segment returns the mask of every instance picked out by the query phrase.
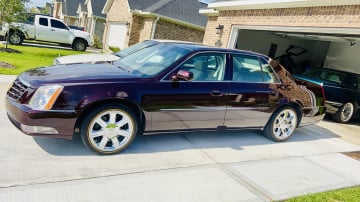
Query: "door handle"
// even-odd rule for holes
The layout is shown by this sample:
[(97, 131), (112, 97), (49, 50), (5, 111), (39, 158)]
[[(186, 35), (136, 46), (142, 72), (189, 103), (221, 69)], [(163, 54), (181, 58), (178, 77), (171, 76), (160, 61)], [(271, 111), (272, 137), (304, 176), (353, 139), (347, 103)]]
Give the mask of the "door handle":
[(224, 94), (220, 91), (215, 90), (210, 93), (212, 97), (213, 96), (223, 96)]
[(52, 31), (56, 31), (54, 29), (50, 29)]

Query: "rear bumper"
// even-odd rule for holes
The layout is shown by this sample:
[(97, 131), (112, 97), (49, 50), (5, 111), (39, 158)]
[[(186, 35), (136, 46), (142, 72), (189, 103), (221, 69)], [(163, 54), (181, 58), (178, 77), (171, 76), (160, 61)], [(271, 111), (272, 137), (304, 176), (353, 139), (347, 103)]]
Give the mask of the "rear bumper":
[(5, 103), (7, 114), (11, 122), (20, 130), (24, 133), (28, 135), (35, 136), (43, 136), (57, 138), (68, 139), (72, 139), (74, 127), (76, 122), (76, 114), (72, 111), (46, 111), (34, 110), (25, 105), (23, 105), (9, 98), (6, 98)]
[(326, 112), (325, 114), (326, 109), (323, 105), (323, 107), (319, 107), (317, 114), (313, 116), (303, 116), (299, 125), (300, 127), (314, 124), (319, 122), (323, 120), (326, 114)]

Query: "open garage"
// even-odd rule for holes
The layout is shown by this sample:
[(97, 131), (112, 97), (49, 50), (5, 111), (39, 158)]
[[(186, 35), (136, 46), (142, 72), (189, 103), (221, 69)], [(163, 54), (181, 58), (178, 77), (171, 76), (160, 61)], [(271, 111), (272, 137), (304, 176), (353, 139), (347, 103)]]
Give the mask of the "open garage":
[(360, 30), (352, 29), (340, 29), (318, 28), (313, 28), (310, 30), (306, 28), (272, 27), (260, 26), (255, 27), (249, 26), (233, 26), (230, 39), (229, 47), (234, 48), (255, 51), (279, 60), (284, 66), (288, 68), (291, 73), (298, 74), (302, 73), (306, 70), (313, 67), (320, 67), (331, 68), (349, 72), (360, 73), (360, 57), (357, 56), (360, 52)]
[(360, 50), (360, 5), (358, 0), (346, 0), (342, 1), (328, 0), (319, 1), (317, 0), (273, 0), (269, 1), (259, 0), (234, 0), (230, 1), (218, 0), (209, 4), (208, 8), (200, 10), (200, 13), (208, 16), (208, 23), (206, 29), (204, 40), (204, 44), (215, 46), (242, 49), (256, 51), (280, 60), (283, 59), (283, 63), (292, 63), (291, 72), (298, 73), (309, 67), (324, 67), (337, 69), (345, 71), (360, 73), (360, 57), (357, 56)]

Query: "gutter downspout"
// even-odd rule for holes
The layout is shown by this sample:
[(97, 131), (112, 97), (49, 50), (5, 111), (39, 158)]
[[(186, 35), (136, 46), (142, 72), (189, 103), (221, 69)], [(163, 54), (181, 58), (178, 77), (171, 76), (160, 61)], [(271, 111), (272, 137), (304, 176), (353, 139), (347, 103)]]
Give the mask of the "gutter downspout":
[(156, 20), (155, 18), (154, 24), (152, 28), (151, 37), (151, 39), (154, 39), (157, 25), (158, 20), (159, 22), (160, 16), (157, 15)]

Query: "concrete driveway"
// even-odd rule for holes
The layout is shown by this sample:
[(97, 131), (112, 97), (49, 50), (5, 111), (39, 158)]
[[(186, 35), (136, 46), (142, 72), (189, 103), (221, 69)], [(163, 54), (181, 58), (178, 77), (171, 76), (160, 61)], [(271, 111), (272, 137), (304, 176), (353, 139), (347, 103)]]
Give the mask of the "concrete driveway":
[(352, 186), (360, 184), (360, 162), (345, 155), (341, 152), (359, 151), (360, 147), (343, 140), (341, 136), (342, 127), (350, 127), (349, 131), (360, 130), (360, 125), (341, 125), (326, 121), (319, 124), (298, 129), (295, 135), (289, 141), (282, 143), (275, 143), (261, 136), (259, 131), (229, 131), (165, 134), (140, 137), (123, 153), (111, 156), (100, 156), (86, 149), (78, 138), (72, 141), (27, 136), (18, 131), (8, 120), (1, 101), (0, 110), (0, 126), (1, 130), (0, 153), (0, 201), (176, 201), (261, 201), (280, 200), (304, 194)]

